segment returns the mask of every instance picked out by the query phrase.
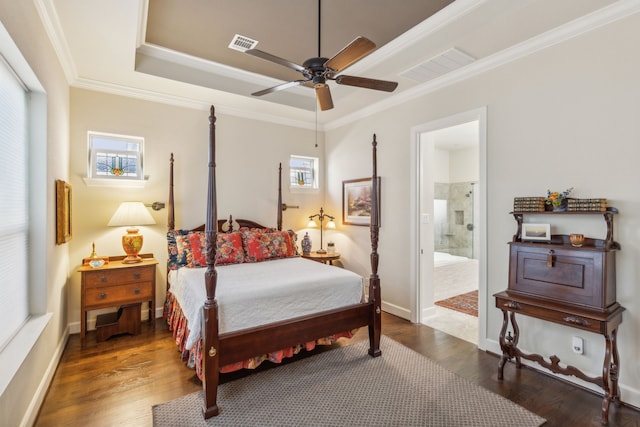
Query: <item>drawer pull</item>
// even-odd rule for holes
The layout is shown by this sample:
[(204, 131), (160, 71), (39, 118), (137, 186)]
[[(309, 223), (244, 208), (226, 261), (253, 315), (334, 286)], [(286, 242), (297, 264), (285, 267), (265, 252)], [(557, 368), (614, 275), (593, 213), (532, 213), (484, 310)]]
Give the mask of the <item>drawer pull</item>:
[(592, 324), (585, 319), (581, 317), (577, 316), (568, 316), (570, 317), (565, 317), (563, 320), (566, 322), (577, 325), (582, 326), (588, 327)]
[(101, 276), (100, 281), (104, 283), (107, 282), (107, 277), (105, 276)]
[(552, 268), (553, 266), (553, 260), (554, 252), (553, 250), (549, 250), (547, 253), (547, 266), (548, 268)]
[(107, 294), (103, 292), (99, 294), (99, 298), (101, 299), (105, 299), (107, 296)]
[(139, 272), (135, 272), (134, 274), (133, 272), (133, 278), (135, 279), (139, 279), (141, 278), (141, 274)]
[(519, 310), (521, 308), (519, 304), (517, 302), (513, 301), (509, 301), (505, 303), (504, 306), (505, 307), (509, 309)]
[(141, 291), (140, 288), (135, 288), (134, 290), (134, 294), (140, 294)]

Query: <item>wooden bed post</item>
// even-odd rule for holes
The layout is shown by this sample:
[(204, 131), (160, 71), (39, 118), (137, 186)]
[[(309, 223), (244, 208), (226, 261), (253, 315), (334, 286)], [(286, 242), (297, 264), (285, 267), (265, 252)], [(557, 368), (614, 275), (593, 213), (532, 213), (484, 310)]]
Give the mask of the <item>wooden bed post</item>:
[(214, 106), (211, 106), (210, 112), (209, 163), (208, 167), (209, 173), (206, 221), (205, 225), (206, 245), (206, 257), (207, 269), (205, 273), (205, 284), (207, 296), (203, 307), (202, 334), (203, 343), (202, 347), (203, 355), (203, 382), (204, 402), (203, 413), (205, 419), (218, 415), (220, 411), (217, 402), (217, 392), (219, 381), (219, 354), (218, 321), (218, 306), (215, 298), (217, 281), (217, 272), (215, 268), (217, 229), (217, 204), (215, 166), (215, 123), (216, 119)]
[(376, 357), (381, 355), (381, 351), (379, 347), (381, 331), (381, 303), (380, 280), (378, 276), (378, 264), (379, 258), (377, 250), (378, 246), (379, 220), (378, 180), (377, 171), (377, 145), (376, 136), (374, 133), (372, 144), (372, 206), (370, 227), (371, 241), (371, 253), (370, 257), (371, 265), (371, 274), (369, 282), (369, 301), (373, 305), (371, 313), (372, 318), (369, 324), (369, 335), (370, 347), (368, 351), (371, 356)]
[(169, 194), (168, 207), (169, 205), (168, 214), (168, 231), (174, 230), (175, 226), (175, 219), (174, 196), (174, 156), (171, 152), (170, 159), (170, 173)]
[(278, 205), (277, 218), (277, 228), (280, 232), (282, 229), (282, 213), (283, 209), (282, 196), (282, 164), (280, 161), (279, 165), (278, 184), (278, 200), (277, 207)]

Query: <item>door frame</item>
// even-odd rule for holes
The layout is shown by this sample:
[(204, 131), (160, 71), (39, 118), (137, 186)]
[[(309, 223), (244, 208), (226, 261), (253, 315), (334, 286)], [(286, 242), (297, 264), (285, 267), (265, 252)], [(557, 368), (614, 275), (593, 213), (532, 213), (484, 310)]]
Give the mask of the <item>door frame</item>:
[[(414, 285), (411, 290), (412, 322), (420, 323), (435, 310), (433, 303), (433, 287), (427, 290), (423, 283), (433, 272), (433, 263), (432, 259), (433, 247), (433, 176), (429, 176), (430, 172), (427, 164), (422, 158), (425, 154), (424, 150), (433, 149), (433, 143), (423, 140), (423, 135), (429, 132), (478, 120), (479, 164), (479, 178), (480, 196), (478, 201), (479, 209), (479, 233), (480, 241), (478, 245), (479, 277), (478, 316), (478, 348), (486, 349), (486, 315), (488, 303), (487, 286), (487, 222), (486, 218), (487, 190), (487, 106), (478, 108), (421, 124), (411, 128), (411, 144), (410, 151), (412, 160), (410, 170), (411, 182), (410, 189), (412, 196), (410, 200), (410, 269), (411, 281)], [(423, 195), (426, 189), (431, 194), (429, 216), (421, 216), (421, 207), (425, 202)], [(426, 260), (427, 254), (431, 254), (431, 260)], [(430, 186), (430, 190), (424, 188)]]

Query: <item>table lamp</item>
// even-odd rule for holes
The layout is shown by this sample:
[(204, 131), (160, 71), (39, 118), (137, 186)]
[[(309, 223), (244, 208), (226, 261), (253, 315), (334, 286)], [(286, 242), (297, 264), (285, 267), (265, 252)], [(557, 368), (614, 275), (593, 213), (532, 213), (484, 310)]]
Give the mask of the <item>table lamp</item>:
[(123, 259), (122, 263), (135, 263), (143, 261), (139, 255), (138, 256), (143, 244), (143, 236), (139, 234), (137, 226), (146, 225), (151, 225), (156, 223), (155, 221), (142, 202), (122, 202), (110, 220), (108, 226), (127, 226), (127, 234), (122, 236), (122, 245), (127, 256)]
[(311, 228), (318, 227), (314, 219), (314, 218), (318, 218), (320, 222), (320, 249), (315, 252), (321, 254), (325, 254), (326, 252), (323, 247), (323, 220), (328, 217), (327, 228), (335, 229), (334, 217), (324, 213), (322, 206), (320, 209), (320, 213), (309, 216), (309, 221), (307, 226)]

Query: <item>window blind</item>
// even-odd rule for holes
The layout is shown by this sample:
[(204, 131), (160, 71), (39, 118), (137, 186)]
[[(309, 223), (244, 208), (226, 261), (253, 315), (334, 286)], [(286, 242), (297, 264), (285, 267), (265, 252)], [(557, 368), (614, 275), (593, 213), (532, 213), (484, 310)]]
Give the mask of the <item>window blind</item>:
[(0, 313), (0, 350), (6, 345), (29, 317), (29, 306), (27, 262), (29, 238), (28, 198), (28, 141), (27, 134), (28, 92), (11, 69), (0, 56), (0, 172), (2, 176), (2, 185), (0, 185), (0, 256), (0, 299), (2, 306)]

